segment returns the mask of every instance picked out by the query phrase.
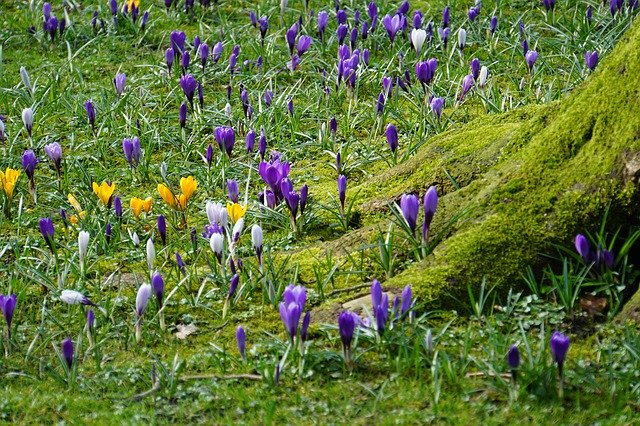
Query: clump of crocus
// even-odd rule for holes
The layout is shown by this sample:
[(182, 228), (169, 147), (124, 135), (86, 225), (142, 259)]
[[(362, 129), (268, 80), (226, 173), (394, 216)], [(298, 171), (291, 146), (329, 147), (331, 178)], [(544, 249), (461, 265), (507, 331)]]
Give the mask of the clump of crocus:
[(192, 176), (180, 178), (180, 188), (183, 193), (176, 195), (164, 184), (158, 184), (157, 188), (158, 192), (167, 205), (177, 210), (186, 211), (188, 203), (197, 189), (198, 183)]
[(110, 208), (114, 192), (116, 187), (115, 183), (111, 182), (103, 182), (99, 185), (95, 182), (93, 182), (92, 187), (94, 192), (98, 197), (102, 204), (108, 209)]
[(350, 369), (351, 367), (351, 347), (354, 333), (358, 320), (356, 314), (348, 311), (340, 313), (338, 317), (338, 324), (339, 332), (342, 343), (343, 353), (345, 362)]
[(140, 342), (142, 335), (142, 317), (145, 311), (149, 301), (151, 294), (152, 290), (151, 285), (146, 283), (141, 285), (137, 292), (136, 301), (136, 309), (137, 319), (135, 325), (135, 329), (136, 341)]
[(124, 138), (122, 143), (124, 155), (131, 168), (132, 169), (137, 166), (140, 160), (141, 152), (141, 145), (140, 140), (137, 136), (132, 138)]
[(564, 387), (563, 380), (563, 367), (567, 352), (569, 347), (570, 341), (569, 337), (555, 330), (551, 337), (550, 344), (551, 352), (553, 360), (557, 364), (558, 372), (559, 396), (562, 400)]
[(153, 201), (152, 197), (147, 197), (146, 199), (142, 199), (135, 197), (130, 200), (130, 207), (133, 214), (136, 219), (138, 219), (143, 210), (147, 214), (149, 213), (152, 205), (152, 201)]
[(374, 278), (371, 288), (372, 308), (375, 320), (376, 320), (376, 327), (380, 336), (382, 336), (385, 330), (387, 320), (389, 311), (389, 301), (387, 292), (383, 294), (381, 283)]
[(236, 340), (239, 353), (242, 359), (246, 359), (246, 333), (243, 327), (242, 326), (238, 326), (236, 332)]
[(8, 335), (8, 340), (11, 340), (11, 328), (15, 307), (17, 302), (17, 298), (16, 294), (6, 295), (0, 294), (0, 310), (2, 311), (5, 321), (7, 325)]

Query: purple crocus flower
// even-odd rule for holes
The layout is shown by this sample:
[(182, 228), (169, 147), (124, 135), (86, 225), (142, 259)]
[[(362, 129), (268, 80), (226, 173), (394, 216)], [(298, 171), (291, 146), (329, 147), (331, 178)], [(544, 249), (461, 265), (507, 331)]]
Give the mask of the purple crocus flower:
[[(137, 165), (137, 161), (134, 155), (134, 149), (135, 151), (134, 143), (133, 139), (125, 138), (122, 144), (124, 155), (131, 168), (135, 167)], [(138, 153), (138, 159), (140, 154), (139, 138), (137, 147)]]
[(186, 275), (186, 269), (185, 264), (179, 252), (176, 252), (175, 255), (176, 259), (176, 263), (179, 269), (183, 275)]
[(147, 9), (147, 11), (145, 11), (142, 17), (140, 27), (141, 25), (141, 30), (144, 31), (149, 18), (150, 13)]
[(152, 274), (151, 281), (151, 286), (159, 306), (162, 307), (163, 303), (164, 287), (165, 287), (163, 278), (160, 273), (156, 271)]
[(34, 183), (34, 179), (35, 169), (37, 165), (38, 160), (33, 150), (29, 149), (24, 151), (21, 159), (22, 161), (22, 166), (33, 187)]
[(585, 55), (585, 62), (589, 70), (593, 71), (595, 68), (598, 62), (598, 52), (596, 51), (587, 51)]
[(479, 77), (481, 65), (479, 60), (478, 58), (474, 58), (470, 63), (471, 73), (475, 81)]
[(587, 8), (585, 13), (587, 21), (590, 24), (592, 20), (592, 16), (593, 12), (592, 11), (592, 7), (589, 5)]
[(167, 228), (166, 221), (164, 215), (158, 215), (157, 222), (157, 226), (158, 232), (161, 238), (163, 245), (166, 245)]
[(232, 127), (224, 126), (219, 126), (214, 129), (214, 136), (221, 150), (226, 152), (230, 159), (233, 148), (235, 144), (235, 132)]
[(242, 326), (238, 326), (236, 332), (236, 339), (238, 350), (240, 354), (240, 355), (244, 360), (246, 357), (246, 333), (243, 327)]
[(266, 90), (263, 97), (265, 105), (268, 107), (270, 107), (272, 103), (274, 95), (273, 91), (269, 90)]
[(229, 287), (228, 298), (231, 298), (237, 289), (237, 288), (239, 284), (239, 276), (240, 275), (236, 274), (231, 278)]
[(247, 153), (252, 153), (254, 149), (255, 143), (256, 134), (254, 130), (250, 129), (246, 136), (245, 143), (245, 147), (247, 151)]
[(287, 103), (287, 108), (290, 115), (293, 116), (294, 112), (294, 108), (293, 101), (292, 97), (289, 97)]
[(72, 341), (69, 337), (62, 342), (62, 356), (66, 363), (68, 369), (71, 369), (74, 359), (74, 346)]
[(559, 375), (562, 377), (563, 366), (566, 356), (569, 347), (570, 341), (569, 337), (557, 331), (554, 331), (551, 338), (550, 343), (551, 353), (554, 361), (558, 365)]
[(121, 200), (119, 196), (116, 196), (114, 199), (114, 211), (116, 215), (119, 219), (121, 219), (123, 213)]
[(348, 32), (348, 26), (345, 24), (340, 24), (337, 29), (336, 31), (336, 35), (338, 40), (338, 44), (341, 46), (343, 45), (345, 39)]
[(261, 128), (261, 133), (259, 139), (259, 145), (258, 149), (261, 160), (264, 160), (264, 158), (266, 151), (267, 145), (266, 136), (264, 130), (264, 128)]
[(577, 234), (575, 238), (575, 246), (577, 251), (586, 263), (590, 263), (592, 261), (592, 257), (590, 253), (590, 249), (588, 240), (585, 236), (581, 234)]
[(480, 11), (479, 8), (478, 8), (474, 6), (474, 7), (469, 8), (468, 13), (468, 17), (471, 22), (474, 22), (477, 17), (478, 16)]
[(308, 335), (308, 329), (310, 322), (311, 316), (311, 312), (307, 311), (303, 319), (300, 331), (300, 338), (303, 343), (307, 341)]
[(401, 297), (402, 297), (402, 303), (400, 309), (400, 314), (403, 315), (410, 310), (412, 303), (412, 289), (410, 285), (407, 285), (403, 290)]
[(553, 10), (555, 6), (556, 1), (554, 0), (543, 0), (543, 4), (547, 12), (548, 11)]
[(392, 17), (389, 15), (385, 15), (382, 21), (383, 25), (387, 32), (389, 38), (392, 44), (394, 43), (395, 37), (397, 33), (401, 28), (401, 19), (399, 15), (395, 15)]
[(52, 7), (50, 3), (49, 2), (45, 2), (43, 5), (42, 9), (43, 17), (45, 21), (49, 19), (51, 15), (52, 9)]
[(450, 19), (450, 13), (449, 6), (447, 6), (443, 9), (442, 18), (442, 23), (441, 27), (443, 28), (447, 28), (449, 27)]
[(346, 193), (347, 181), (346, 176), (340, 174), (337, 180), (337, 184), (340, 203), (342, 211), (344, 212)]
[(425, 217), (423, 227), (423, 241), (427, 242), (429, 228), (436, 211), (438, 202), (438, 196), (437, 191), (435, 186), (431, 186), (425, 194), (423, 202), (424, 214)]
[(376, 322), (378, 331), (381, 336), (383, 334), (388, 316), (389, 302), (388, 298), (388, 294), (383, 294), (381, 285), (378, 280), (374, 279), (371, 288), (372, 308)]
[(209, 48), (208, 44), (204, 43), (203, 43), (199, 46), (199, 50), (198, 50), (201, 62), (202, 70), (204, 71), (205, 69), (209, 54)]
[(281, 318), (285, 326), (286, 330), (289, 335), (292, 342), (295, 338), (297, 334), (297, 330), (301, 313), (301, 309), (299, 305), (294, 302), (286, 304), (284, 301), (279, 304), (279, 310)]
[(328, 21), (328, 16), (327, 12), (323, 11), (319, 12), (317, 17), (318, 35), (321, 41), (323, 40), (324, 34), (325, 33)]
[(107, 244), (109, 244), (111, 236), (112, 231), (112, 227), (111, 223), (107, 223), (106, 227), (105, 228), (105, 237)]
[(10, 341), (11, 337), (11, 326), (17, 300), (16, 294), (9, 295), (0, 295), (0, 309), (2, 312), (6, 322), (8, 330), (8, 336)]
[(233, 203), (238, 203), (239, 197), (239, 190), (238, 183), (236, 180), (228, 179), (227, 181), (228, 195), (229, 200)]
[(189, 51), (184, 51), (181, 58), (181, 64), (182, 72), (185, 73), (189, 67), (190, 63), (190, 55)]
[(302, 56), (309, 48), (312, 42), (312, 41), (311, 37), (305, 35), (301, 35), (298, 40), (297, 47), (298, 56)]
[(430, 105), (433, 113), (435, 117), (439, 120), (441, 117), (444, 104), (444, 99), (440, 97), (433, 97), (431, 100)]
[(351, 312), (346, 311), (340, 313), (338, 317), (338, 326), (343, 348), (343, 352), (345, 356), (347, 363), (349, 363), (351, 358), (350, 354), (352, 341), (356, 325), (355, 314)]
[(209, 166), (211, 165), (213, 158), (213, 148), (210, 142), (207, 147), (205, 152), (204, 159), (205, 163)]
[(341, 9), (336, 12), (336, 18), (338, 25), (345, 24), (346, 24), (347, 20), (347, 14), (345, 10)]
[(182, 76), (180, 80), (180, 84), (183, 91), (193, 109), (193, 100), (197, 86), (197, 82), (195, 78), (191, 74), (187, 74)]
[(171, 32), (170, 37), (171, 46), (174, 51), (175, 55), (181, 57), (185, 49), (186, 35), (184, 31), (179, 31), (175, 30)]
[(297, 36), (298, 31), (298, 27), (297, 23), (294, 23), (286, 32), (285, 36), (289, 49), (291, 56), (293, 52), (295, 44), (295, 40)]
[(335, 117), (332, 117), (330, 121), (330, 133), (332, 137), (336, 137), (335, 136), (337, 132), (337, 128), (338, 126), (337, 121)]
[(462, 101), (469, 91), (470, 91), (474, 84), (474, 80), (473, 75), (469, 74), (463, 78), (461, 92), (460, 97), (460, 101)]
[(255, 11), (251, 10), (250, 12), (249, 10), (249, 18), (251, 23), (254, 28), (257, 28), (258, 23), (258, 19), (256, 14)]
[(53, 14), (49, 19), (47, 25), (51, 40), (52, 44), (54, 42), (56, 33), (58, 30), (58, 26), (59, 22), (57, 18)]
[(415, 237), (415, 231), (417, 222), (417, 218), (419, 210), (419, 200), (417, 196), (413, 194), (404, 194), (401, 198), (400, 205), (400, 209), (404, 218), (412, 233)]
[(126, 75), (123, 73), (117, 73), (113, 81), (116, 92), (119, 97), (123, 94), (126, 82)]
[(351, 30), (350, 35), (350, 45), (352, 49), (355, 49), (356, 47), (358, 34), (359, 32), (357, 27), (355, 27)]
[(507, 354), (507, 363), (509, 368), (512, 372), (512, 376), (515, 382), (515, 372), (518, 368), (520, 363), (520, 354), (517, 345), (512, 345), (509, 350)]
[(180, 127), (184, 128), (186, 126), (187, 112), (187, 104), (184, 102), (180, 105), (179, 110), (179, 121)]
[(383, 92), (381, 92), (378, 97), (377, 103), (376, 106), (376, 111), (377, 115), (382, 115), (384, 111), (385, 97)]
[(94, 328), (95, 324), (95, 314), (92, 308), (87, 311), (87, 319), (86, 321), (87, 327), (90, 331), (91, 330)]
[(96, 114), (94, 106), (92, 100), (87, 100), (85, 104), (85, 111), (86, 111), (89, 122), (92, 128), (92, 130), (95, 130), (95, 122)]
[(282, 187), (289, 183), (288, 179), (283, 179), (281, 186), (281, 191), (283, 195), (286, 204), (289, 210), (294, 223), (296, 222), (296, 218), (299, 207), (299, 202), (300, 198), (298, 194), (294, 191), (286, 191), (282, 190)]
[(300, 214), (303, 215), (306, 206), (308, 195), (308, 185), (304, 184), (305, 185), (302, 185), (300, 189), (299, 200), (300, 210)]
[(368, 5), (368, 15), (371, 21), (371, 31), (374, 31), (377, 23), (378, 8), (376, 3), (372, 1)]
[(535, 64), (538, 58), (538, 53), (534, 50), (530, 50), (526, 53), (525, 57), (525, 61), (528, 67), (530, 75), (531, 74), (532, 74), (534, 67)]
[(219, 41), (214, 46), (212, 50), (212, 60), (215, 64), (216, 63), (218, 62), (222, 55), (223, 49), (223, 43)]
[(169, 74), (171, 74), (171, 69), (175, 58), (175, 54), (174, 50), (170, 46), (165, 52), (165, 60)]
[(268, 18), (266, 16), (262, 16), (258, 21), (261, 35), (261, 39), (263, 43), (269, 26), (268, 22)]
[(420, 29), (422, 26), (423, 15), (421, 11), (420, 10), (416, 10), (413, 14), (413, 20), (412, 18), (413, 23), (413, 27), (416, 29)]
[(498, 23), (498, 19), (497, 16), (493, 16), (490, 21), (490, 32), (492, 35), (493, 36), (497, 28)]
[(387, 125), (386, 130), (385, 132), (387, 141), (392, 152), (394, 154), (398, 147), (398, 136), (396, 127), (392, 124), (391, 123)]

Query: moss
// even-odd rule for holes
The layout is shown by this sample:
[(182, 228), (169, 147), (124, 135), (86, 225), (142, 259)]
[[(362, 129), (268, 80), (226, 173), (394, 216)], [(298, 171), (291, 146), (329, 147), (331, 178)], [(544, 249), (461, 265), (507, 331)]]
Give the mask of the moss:
[[(390, 286), (413, 284), (419, 296), (440, 306), (465, 297), (467, 284), (476, 285), (486, 278), (488, 283), (504, 289), (520, 282), (520, 275), (526, 266), (541, 262), (539, 253), (547, 252), (549, 242), (570, 245), (575, 232), (593, 229), (605, 208), (610, 204), (612, 218), (630, 217), (639, 212), (635, 186), (624, 183), (619, 172), (621, 159), (627, 150), (639, 150), (640, 106), (635, 76), (640, 72), (640, 62), (634, 40), (640, 38), (640, 25), (636, 24), (594, 75), (590, 76), (583, 86), (564, 99), (549, 105), (529, 107), (507, 114), (482, 118), (456, 130), (433, 137), (412, 159), (377, 176), (352, 191), (360, 191), (363, 211), (386, 209), (387, 202), (406, 192), (423, 193), (429, 185), (436, 184), (441, 195), (440, 207), (434, 227), (440, 227), (462, 208), (473, 209), (456, 227), (449, 238), (445, 239), (428, 259), (412, 265), (402, 273), (386, 282)], [(457, 184), (446, 176), (445, 169)]]

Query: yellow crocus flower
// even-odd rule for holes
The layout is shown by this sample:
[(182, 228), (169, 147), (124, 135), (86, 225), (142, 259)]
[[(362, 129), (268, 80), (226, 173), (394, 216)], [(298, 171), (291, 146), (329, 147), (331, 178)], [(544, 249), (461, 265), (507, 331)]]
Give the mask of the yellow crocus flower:
[(138, 218), (143, 209), (147, 215), (151, 208), (152, 201), (152, 197), (149, 197), (144, 200), (136, 197), (131, 199), (130, 203), (130, 207), (135, 217)]
[(112, 182), (111, 184), (104, 182), (100, 185), (93, 181), (93, 190), (103, 204), (103, 205), (108, 206), (111, 198), (115, 190), (116, 185)]
[[(69, 193), (68, 196), (68, 201), (77, 212), (80, 219), (84, 219), (86, 215), (86, 212), (84, 211), (79, 203), (73, 194)], [(71, 222), (75, 224), (78, 221), (74, 214), (71, 219)], [(75, 222), (72, 221), (75, 216)]]
[(15, 169), (7, 168), (4, 172), (0, 171), (0, 180), (3, 189), (8, 199), (12, 200), (15, 185), (21, 173), (20, 171)]
[(177, 208), (177, 202), (176, 197), (170, 189), (165, 185), (161, 183), (162, 184), (158, 184), (157, 189), (159, 194), (166, 204), (173, 208)]
[(130, 13), (132, 9), (132, 7), (134, 4), (136, 8), (139, 8), (140, 0), (129, 0), (127, 1), (128, 5), (128, 9)]
[(182, 177), (180, 180), (180, 186), (182, 193), (188, 201), (190, 199), (197, 188), (198, 184), (196, 180), (191, 176), (186, 177)]
[(228, 202), (226, 207), (229, 218), (235, 223), (245, 215), (247, 208), (247, 206), (243, 206), (237, 203), (234, 203)]
[(185, 210), (188, 202), (188, 199), (185, 194), (180, 194), (177, 200), (178, 202), (178, 207), (183, 210)]

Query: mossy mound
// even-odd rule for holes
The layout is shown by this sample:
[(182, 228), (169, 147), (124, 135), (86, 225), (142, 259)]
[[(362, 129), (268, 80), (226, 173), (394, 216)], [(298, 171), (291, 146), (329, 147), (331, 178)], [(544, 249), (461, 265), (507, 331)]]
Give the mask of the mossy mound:
[[(387, 281), (386, 285), (396, 287), (411, 283), (421, 299), (445, 306), (457, 299), (466, 298), (467, 285), (477, 286), (485, 277), (489, 285), (504, 289), (521, 282), (520, 275), (528, 265), (541, 263), (541, 253), (550, 252), (549, 243), (571, 244), (574, 233), (594, 229), (606, 207), (611, 206), (610, 214), (613, 219), (626, 220), (640, 212), (636, 188), (637, 174), (628, 162), (640, 149), (640, 90), (636, 81), (640, 71), (640, 24), (636, 23), (581, 87), (559, 102), (526, 108), (503, 115), (487, 117), (433, 138), (409, 161), (384, 173), (354, 189), (365, 199), (361, 207), (365, 213), (386, 207), (387, 200), (395, 199), (405, 192), (424, 193), (428, 186), (436, 184), (441, 195), (439, 210), (434, 225), (436, 230), (464, 208), (471, 210), (426, 260), (413, 264), (401, 273)], [(458, 190), (445, 173), (444, 169), (457, 181)]]

